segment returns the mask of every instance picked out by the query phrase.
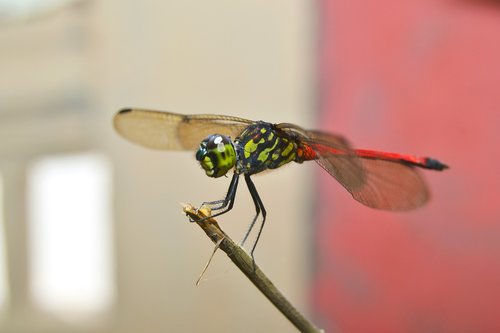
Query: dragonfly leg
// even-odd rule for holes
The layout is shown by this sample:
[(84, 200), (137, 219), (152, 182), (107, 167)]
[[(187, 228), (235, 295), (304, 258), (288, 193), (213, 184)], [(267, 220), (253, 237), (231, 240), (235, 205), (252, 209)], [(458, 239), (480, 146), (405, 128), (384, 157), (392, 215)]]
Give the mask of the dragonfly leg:
[(245, 174), (245, 180), (255, 205), (256, 213), (241, 243), (242, 246), (247, 239), (253, 228), (255, 224), (260, 213), (262, 212), (262, 222), (259, 229), (256, 239), (253, 245), (250, 253), (253, 259), (253, 254), (262, 232), (265, 223), (266, 217), (266, 211), (261, 199), (253, 182), (248, 174)]
[[(221, 200), (212, 201), (208, 202), (203, 202), (201, 207), (206, 206), (210, 207), (212, 211), (219, 211), (209, 217), (215, 217), (221, 215), (230, 211), (233, 207), (236, 194), (237, 186), (238, 186), (239, 174), (234, 173), (230, 183), (228, 191), (225, 198)], [(203, 220), (207, 218), (201, 219)]]

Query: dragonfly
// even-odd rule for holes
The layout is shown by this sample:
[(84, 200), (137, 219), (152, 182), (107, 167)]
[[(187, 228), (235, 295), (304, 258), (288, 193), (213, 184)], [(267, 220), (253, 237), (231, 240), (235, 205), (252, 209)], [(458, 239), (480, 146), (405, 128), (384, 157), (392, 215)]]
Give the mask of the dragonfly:
[(169, 112), (132, 108), (120, 110), (114, 117), (114, 127), (119, 134), (130, 141), (149, 148), (174, 151), (185, 150), (195, 151), (195, 156), (207, 176), (214, 178), (225, 176), (233, 169), (232, 176), (226, 196), (222, 199), (205, 202), (201, 205), (211, 207), (212, 218), (227, 213), (232, 209), (235, 201), (239, 178), (243, 175), (255, 207), (255, 214), (241, 243), (243, 247), (259, 216), (263, 217), (251, 251), (252, 258), (266, 220), (266, 210), (251, 177), (266, 170), (276, 169), (293, 162), (300, 164), (307, 161), (314, 161), (340, 183), (352, 196), (355, 200), (366, 206), (377, 209), (392, 211), (407, 211), (421, 206), (429, 200), (429, 190), (418, 169), (424, 169), (440, 171), (447, 169), (447, 165), (434, 158), (353, 148), (343, 136), (316, 130), (309, 130), (290, 123), (280, 123), (276, 124), (262, 121), (254, 121), (233, 116), (208, 114), (185, 115)]

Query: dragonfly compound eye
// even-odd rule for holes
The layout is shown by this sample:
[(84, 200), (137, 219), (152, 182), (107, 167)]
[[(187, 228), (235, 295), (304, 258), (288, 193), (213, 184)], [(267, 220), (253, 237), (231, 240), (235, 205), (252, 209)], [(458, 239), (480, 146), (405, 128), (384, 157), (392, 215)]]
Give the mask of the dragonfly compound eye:
[(236, 162), (236, 153), (232, 141), (226, 136), (215, 134), (216, 135), (211, 135), (202, 141), (198, 150), (196, 153), (196, 158), (200, 163), (200, 164), (205, 171), (207, 176), (216, 178), (225, 175), (229, 170), (235, 166)]

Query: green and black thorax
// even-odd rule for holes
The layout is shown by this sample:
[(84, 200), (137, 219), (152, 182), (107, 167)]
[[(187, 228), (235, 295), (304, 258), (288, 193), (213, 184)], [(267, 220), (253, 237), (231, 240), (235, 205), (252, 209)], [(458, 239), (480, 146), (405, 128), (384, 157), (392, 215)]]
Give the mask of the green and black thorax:
[(280, 130), (273, 124), (260, 121), (254, 124), (249, 126), (235, 139), (235, 143), (237, 155), (236, 171), (239, 173), (255, 174), (270, 169), (276, 169), (292, 161), (296, 161), (298, 143), (294, 138)]
[(236, 137), (234, 141), (224, 135), (216, 134), (211, 135), (202, 141), (196, 155), (197, 159), (209, 177), (219, 177), (225, 175), (231, 168), (235, 167), (235, 172), (239, 174), (243, 173), (251, 175), (270, 169), (276, 169), (292, 161), (301, 163), (302, 159), (298, 156), (297, 151), (299, 143), (294, 137), (278, 128), (274, 124), (259, 121), (248, 126)]

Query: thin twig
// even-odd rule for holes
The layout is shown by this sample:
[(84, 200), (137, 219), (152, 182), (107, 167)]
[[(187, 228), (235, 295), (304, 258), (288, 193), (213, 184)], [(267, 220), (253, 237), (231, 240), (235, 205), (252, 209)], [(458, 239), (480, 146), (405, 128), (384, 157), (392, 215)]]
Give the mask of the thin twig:
[(198, 210), (190, 205), (184, 205), (183, 211), (200, 226), (214, 243), (220, 243), (219, 248), (226, 253), (233, 262), (250, 280), (275, 306), (281, 313), (287, 317), (296, 328), (302, 332), (308, 332), (318, 333), (323, 331), (317, 328), (302, 315), (283, 295), (254, 262), (250, 255), (223, 232), (214, 218), (206, 217), (210, 214), (202, 209)]
[(214, 249), (210, 257), (202, 271), (197, 281), (196, 282), (196, 286), (199, 286), (200, 283), (202, 278), (209, 266), (213, 258), (223, 239), (220, 239), (215, 245)]

